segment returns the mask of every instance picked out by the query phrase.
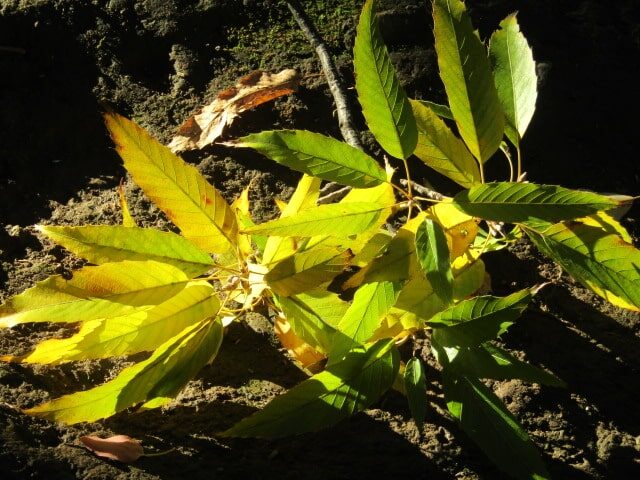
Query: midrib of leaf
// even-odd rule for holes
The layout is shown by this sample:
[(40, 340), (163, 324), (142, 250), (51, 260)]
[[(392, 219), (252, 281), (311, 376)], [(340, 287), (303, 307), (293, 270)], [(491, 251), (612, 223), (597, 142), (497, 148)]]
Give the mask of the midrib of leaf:
[[(388, 85), (390, 80), (393, 88), (393, 73), (388, 62), (382, 62), (379, 67), (384, 68), (384, 72), (381, 72), (378, 68), (380, 58), (384, 58), (384, 47), (377, 43), (378, 39), (373, 36), (372, 41), (372, 48), (375, 58), (375, 64), (378, 76), (384, 75), (382, 84), (383, 90), (387, 93), (384, 97), (389, 111), (393, 112), (395, 117), (395, 112), (394, 105), (396, 105), (399, 89), (396, 88), (394, 92)], [(398, 144), (401, 144), (401, 141), (406, 125), (396, 125), (399, 131), (400, 132), (395, 132)], [(389, 101), (391, 100), (389, 94), (394, 94), (393, 102)], [(402, 110), (398, 116), (398, 118), (402, 118)], [(372, 16), (372, 27), (373, 25), (373, 14)], [(401, 104), (401, 111), (403, 106)]]
[[(143, 255), (146, 259), (158, 261), (162, 263), (167, 259), (193, 265), (206, 265), (205, 263), (178, 256), (181, 252), (178, 250), (172, 248), (168, 248), (168, 252), (177, 256), (172, 256), (152, 253), (140, 250), (134, 250), (109, 244), (99, 243), (94, 243), (97, 247), (109, 250), (115, 250), (119, 252), (131, 252), (136, 254)], [(77, 243), (86, 244), (90, 244), (84, 240), (80, 240), (77, 238), (57, 230), (54, 235), (63, 237)], [(209, 265), (213, 266), (213, 262)], [(161, 231), (160, 231), (162, 233), (166, 233)]]

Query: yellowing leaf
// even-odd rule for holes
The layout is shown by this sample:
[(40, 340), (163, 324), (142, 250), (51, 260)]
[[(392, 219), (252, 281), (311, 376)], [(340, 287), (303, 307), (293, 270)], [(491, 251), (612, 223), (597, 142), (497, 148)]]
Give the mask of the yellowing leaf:
[(552, 225), (543, 232), (538, 232), (526, 227), (527, 235), (540, 250), (559, 264), (572, 276), (606, 298), (610, 298), (619, 306), (636, 310), (640, 308), (640, 251), (616, 234), (609, 233), (601, 228), (575, 222), (566, 222)]
[[(299, 182), (295, 191), (286, 206), (282, 211), (281, 218), (289, 217), (315, 206), (319, 195), (321, 180), (307, 175), (303, 175)], [(275, 236), (270, 235), (265, 245), (262, 261), (263, 265), (268, 265), (274, 262), (289, 256), (297, 250), (297, 246), (294, 239)]]
[(17, 324), (29, 322), (74, 322), (117, 317), (147, 307), (152, 307), (174, 296), (187, 285), (189, 278), (184, 272), (170, 265), (152, 261), (123, 261), (96, 266), (87, 267), (75, 272), (71, 279), (67, 280), (60, 276), (51, 277), (11, 299), (0, 307), (0, 327), (11, 327)]
[(190, 283), (173, 297), (151, 309), (138, 311), (125, 315), (106, 319), (90, 320), (83, 323), (78, 333), (68, 338), (46, 340), (38, 344), (34, 351), (21, 357), (2, 359), (7, 360), (15, 360), (26, 363), (54, 364), (76, 360), (111, 357), (153, 350), (186, 328), (204, 319), (217, 315), (220, 304), (213, 287), (205, 281)]
[(239, 79), (236, 85), (220, 92), (216, 97), (213, 102), (203, 107), (200, 112), (189, 118), (179, 127), (177, 134), (172, 140), (168, 147), (175, 152), (196, 149), (200, 149), (215, 142), (215, 141), (240, 113), (254, 108), (259, 105), (296, 91), (299, 84), (299, 75), (295, 70), (287, 69), (275, 74), (257, 70)]
[(333, 337), (336, 332), (335, 328), (349, 307), (348, 303), (340, 299), (336, 294), (320, 289), (310, 291), (289, 297), (274, 297), (277, 303), (296, 336), (315, 350), (324, 354), (328, 353), (333, 343)]
[[(423, 275), (416, 275), (408, 281), (402, 289), (395, 304), (390, 310), (372, 337), (370, 341), (386, 338), (393, 338), (409, 334), (418, 329), (424, 328), (425, 322), (438, 312), (444, 310), (447, 306), (433, 291), (432, 287)], [(467, 254), (458, 258), (452, 266), (454, 275), (453, 286), (453, 296), (456, 301), (462, 300), (476, 292), (482, 287), (485, 280), (485, 273), (484, 262), (471, 254)]]
[(37, 229), (50, 238), (75, 254), (95, 264), (101, 264), (126, 260), (152, 260), (170, 264), (182, 270), (190, 276), (196, 276), (205, 272), (213, 267), (213, 261), (209, 255), (181, 236), (170, 232), (163, 232), (155, 229), (134, 227), (116, 226), (83, 226), (77, 227), (40, 225)]
[(351, 255), (349, 251), (339, 251), (334, 248), (326, 248), (319, 247), (296, 254), (281, 260), (271, 268), (264, 278), (273, 292), (279, 295), (288, 296), (308, 290), (330, 280), (343, 271)]
[(608, 233), (619, 235), (625, 242), (632, 244), (633, 241), (630, 235), (623, 225), (610, 215), (603, 211), (601, 211), (587, 217), (576, 219), (576, 221), (594, 227), (599, 228)]
[(400, 284), (388, 281), (368, 283), (360, 287), (356, 292), (352, 303), (337, 326), (337, 330), (342, 334), (336, 337), (330, 353), (330, 364), (338, 361), (351, 349), (364, 343), (371, 338), (373, 334), (380, 325), (383, 318), (395, 303), (400, 292)]
[(305, 368), (312, 368), (324, 359), (324, 355), (313, 348), (294, 333), (288, 321), (283, 317), (277, 316), (274, 323), (274, 330), (281, 343), (287, 350), (291, 356)]
[[(342, 204), (367, 202), (368, 203), (375, 203), (384, 207), (381, 214), (376, 221), (361, 233), (348, 239), (342, 238), (337, 238), (325, 235), (315, 236), (309, 239), (304, 248), (309, 248), (321, 244), (325, 246), (334, 246), (344, 248), (348, 248), (356, 255), (369, 241), (372, 237), (376, 236), (388, 217), (392, 214), (394, 206), (396, 202), (393, 188), (390, 183), (384, 183), (375, 187), (360, 189), (351, 189), (347, 195), (338, 203)], [(387, 180), (390, 181), (393, 171), (387, 168)]]
[(260, 224), (243, 230), (243, 233), (276, 235), (282, 236), (312, 237), (319, 232), (328, 232), (331, 236), (346, 237), (364, 232), (374, 226), (387, 208), (375, 203), (356, 202), (343, 204), (344, 203), (322, 205), (310, 208), (293, 216), (281, 218)]
[(477, 221), (472, 217), (462, 212), (451, 202), (441, 202), (434, 205), (428, 209), (429, 216), (435, 219), (444, 229), (450, 254), (452, 260), (463, 254), (470, 246), (473, 242), (477, 234), (479, 229)]
[(164, 343), (147, 359), (124, 369), (113, 379), (95, 388), (63, 396), (25, 411), (25, 413), (56, 421), (72, 424), (80, 422), (92, 422), (112, 415), (129, 407), (150, 400), (175, 396), (198, 371), (215, 357), (222, 341), (223, 328), (219, 319), (209, 319), (190, 326)]
[(477, 162), (466, 147), (463, 141), (456, 137), (449, 127), (427, 106), (420, 102), (412, 99), (411, 103), (418, 130), (418, 142), (414, 154), (428, 166), (466, 188), (480, 183), (480, 172)]
[(388, 280), (391, 281), (402, 281), (408, 279), (413, 271), (417, 271), (418, 267), (415, 254), (415, 233), (418, 227), (424, 220), (427, 214), (426, 212), (421, 212), (399, 229), (396, 235), (392, 238), (384, 252), (359, 271), (343, 284), (344, 289), (352, 288), (356, 287), (364, 282), (371, 282)]
[(217, 190), (207, 182), (201, 174), (192, 166), (187, 164), (136, 124), (118, 114), (105, 114), (106, 123), (126, 168), (134, 180), (157, 206), (164, 211), (173, 223), (178, 226), (185, 237), (207, 252), (222, 254), (229, 252), (236, 253), (237, 222), (235, 214)]
[(135, 221), (130, 212), (126, 198), (124, 190), (124, 184), (121, 182), (118, 188), (119, 201), (122, 213), (122, 225), (126, 227), (133, 227), (137, 226)]
[[(241, 226), (245, 227), (253, 225), (250, 212), (249, 191), (251, 184), (248, 187), (244, 189), (238, 197), (231, 203), (231, 208), (235, 213), (239, 223)], [(254, 252), (251, 244), (251, 237), (247, 235), (238, 234), (238, 249), (242, 257), (245, 258), (249, 256)]]

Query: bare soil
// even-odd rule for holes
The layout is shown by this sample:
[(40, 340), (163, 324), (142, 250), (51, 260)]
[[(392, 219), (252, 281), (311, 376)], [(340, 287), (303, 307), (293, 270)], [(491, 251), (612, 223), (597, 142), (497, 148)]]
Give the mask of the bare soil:
[[(125, 174), (102, 125), (101, 101), (136, 120), (164, 142), (193, 110), (212, 98), (217, 91), (253, 69), (299, 68), (304, 78), (300, 92), (242, 116), (227, 136), (269, 128), (300, 127), (339, 137), (330, 96), (314, 54), (290, 18), (285, 5), (277, 1), (92, 0), (0, 0), (0, 301), (53, 273), (69, 273), (83, 262), (33, 234), (32, 224), (111, 224), (121, 221), (115, 188)], [(223, 440), (215, 435), (306, 377), (287, 358), (270, 333), (269, 319), (256, 315), (229, 328), (220, 355), (166, 408), (138, 413), (125, 412), (105, 421), (68, 427), (25, 416), (18, 410), (113, 377), (131, 359), (123, 358), (49, 368), (0, 363), (0, 479), (60, 479), (361, 478), (498, 479), (504, 478), (446, 414), (436, 370), (428, 372), (431, 408), (425, 429), (420, 433), (412, 422), (405, 399), (393, 391), (368, 411), (325, 431), (277, 441)], [(547, 368), (569, 384), (565, 390), (513, 382), (493, 382), (496, 391), (532, 435), (555, 479), (640, 479), (640, 315), (617, 309), (587, 291), (523, 240), (511, 249), (486, 256), (494, 293), (501, 295), (543, 281), (552, 282), (501, 342), (531, 363)], [(468, 5), (485, 38), (503, 17), (518, 9), (521, 26), (533, 47), (541, 79), (537, 113), (524, 141), (525, 165), (532, 181), (634, 195), (640, 193), (640, 136), (628, 113), (640, 111), (640, 7), (637, 2), (468, 0)], [(381, 26), (409, 95), (442, 102), (426, 1), (382, 1)], [(299, 176), (249, 152), (236, 152), (217, 146), (185, 154), (230, 201), (254, 178), (251, 196), (258, 220), (273, 214), (273, 197), (287, 198)], [(361, 1), (327, 0), (323, 2), (303, 2), (329, 44), (349, 85), (354, 83), (349, 61)], [(99, 459), (78, 446), (77, 437), (86, 434), (126, 434), (142, 440), (148, 452), (172, 451), (125, 466)], [(46, 336), (65, 333), (58, 327), (24, 326), (0, 333), (0, 354), (22, 353)], [(160, 212), (127, 180), (126, 187), (134, 215), (143, 225), (172, 228)], [(453, 186), (414, 163), (418, 175), (449, 194)], [(636, 206), (624, 221), (638, 244), (640, 212)], [(489, 174), (495, 178), (503, 177), (507, 168), (496, 158)], [(353, 111), (359, 112), (353, 90)]]

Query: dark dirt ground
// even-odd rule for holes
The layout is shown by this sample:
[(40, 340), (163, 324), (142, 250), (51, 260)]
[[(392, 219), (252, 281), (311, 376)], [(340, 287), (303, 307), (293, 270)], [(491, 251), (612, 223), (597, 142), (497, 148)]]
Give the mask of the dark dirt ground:
[[(331, 100), (313, 53), (279, 1), (93, 0), (0, 0), (0, 301), (49, 275), (78, 267), (80, 262), (50, 244), (41, 245), (27, 227), (39, 222), (62, 224), (119, 222), (115, 188), (124, 174), (101, 121), (99, 102), (107, 102), (166, 141), (189, 113), (239, 77), (258, 67), (273, 71), (294, 67), (303, 73), (300, 93), (245, 114), (228, 134), (293, 126), (338, 136)], [(60, 479), (361, 478), (497, 479), (504, 478), (446, 415), (436, 372), (429, 373), (432, 409), (422, 435), (417, 431), (402, 396), (391, 392), (374, 408), (326, 431), (273, 442), (217, 439), (216, 434), (304, 377), (282, 354), (268, 332), (268, 319), (258, 317), (230, 327), (219, 358), (196, 378), (167, 409), (121, 415), (98, 423), (67, 427), (27, 417), (10, 406), (30, 407), (52, 396), (87, 387), (112, 375), (127, 359), (83, 363), (52, 368), (0, 364), (0, 479)], [(568, 391), (514, 382), (496, 382), (494, 388), (529, 431), (556, 479), (640, 479), (640, 315), (616, 309), (583, 289), (537, 253), (529, 243), (521, 242), (509, 251), (487, 256), (495, 293), (501, 294), (545, 280), (552, 281), (517, 325), (503, 339), (505, 345), (533, 363), (547, 368), (569, 383)], [(507, 13), (520, 9), (519, 21), (534, 50), (541, 77), (538, 109), (524, 142), (526, 170), (534, 181), (634, 195), (640, 193), (639, 139), (635, 117), (640, 108), (640, 4), (635, 0), (612, 2), (588, 0), (540, 1), (468, 0), (472, 14), (485, 38)], [(382, 1), (382, 29), (409, 94), (442, 102), (425, 2), (414, 0)], [(257, 179), (251, 196), (259, 217), (271, 213), (273, 196), (287, 196), (297, 176), (250, 153), (213, 147), (186, 155), (230, 200), (253, 178)], [(360, 1), (303, 2), (333, 50), (349, 86), (353, 84), (349, 60)], [(149, 451), (176, 449), (164, 456), (144, 458), (129, 467), (104, 461), (76, 446), (80, 434), (127, 434), (140, 439)], [(23, 351), (57, 328), (23, 327), (0, 333), (0, 353)], [(166, 227), (165, 219), (132, 185), (126, 184), (131, 207), (142, 224)], [(640, 212), (636, 206), (624, 221), (638, 243)], [(419, 173), (444, 191), (451, 186), (427, 172)], [(495, 161), (490, 176), (504, 176), (504, 166)]]

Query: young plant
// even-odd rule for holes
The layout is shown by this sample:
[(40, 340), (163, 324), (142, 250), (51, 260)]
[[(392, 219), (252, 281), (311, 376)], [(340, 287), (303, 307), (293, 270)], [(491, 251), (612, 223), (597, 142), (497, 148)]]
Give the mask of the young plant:
[[(25, 411), (31, 414), (68, 423), (99, 420), (129, 407), (155, 408), (170, 400), (219, 351), (225, 326), (261, 304), (275, 310), (274, 329), (294, 359), (314, 375), (220, 435), (271, 438), (313, 431), (333, 424), (373, 404), (392, 386), (405, 392), (417, 425), (425, 422), (427, 406), (425, 367), (420, 358), (411, 358), (404, 367), (397, 344), (424, 332), (441, 367), (443, 388), (448, 409), (471, 438), (506, 472), (517, 478), (548, 478), (548, 473), (528, 435), (482, 379), (519, 379), (558, 387), (564, 383), (546, 371), (520, 361), (490, 342), (505, 332), (524, 311), (539, 287), (521, 290), (503, 298), (478, 294), (488, 289), (482, 253), (501, 248), (523, 235), (585, 285), (622, 308), (640, 309), (640, 252), (632, 247), (627, 231), (607, 212), (621, 204), (607, 195), (523, 182), (520, 143), (536, 106), (536, 80), (533, 56), (514, 15), (507, 17), (490, 39), (488, 51), (473, 28), (461, 0), (433, 1), (434, 30), (438, 62), (449, 106), (408, 99), (397, 78), (378, 29), (374, 1), (367, 0), (360, 17), (354, 54), (357, 92), (368, 127), (386, 153), (401, 162), (408, 180), (406, 189), (392, 181), (394, 170), (382, 167), (367, 154), (335, 139), (311, 132), (294, 130), (260, 132), (232, 142), (238, 148), (253, 148), (276, 161), (304, 174), (289, 202), (280, 204), (281, 218), (256, 225), (251, 220), (247, 190), (231, 205), (196, 171), (130, 121), (111, 113), (104, 117), (130, 176), (181, 231), (181, 235), (136, 226), (124, 203), (122, 226), (39, 227), (43, 233), (92, 264), (76, 272), (70, 280), (55, 275), (0, 306), (0, 327), (32, 322), (79, 322), (79, 331), (69, 338), (44, 340), (32, 352), (3, 360), (47, 364), (151, 351), (150, 357), (124, 369), (117, 377), (93, 389), (67, 395)], [(464, 188), (454, 198), (416, 195), (407, 164), (412, 155)], [(486, 183), (484, 164), (501, 149), (513, 167), (508, 181)], [(353, 187), (338, 203), (317, 204), (322, 179)], [(405, 211), (407, 220), (393, 235), (383, 226), (390, 216)], [(336, 287), (336, 276), (357, 270)]]

